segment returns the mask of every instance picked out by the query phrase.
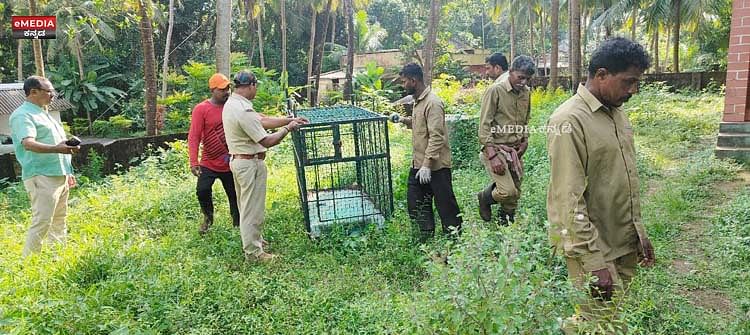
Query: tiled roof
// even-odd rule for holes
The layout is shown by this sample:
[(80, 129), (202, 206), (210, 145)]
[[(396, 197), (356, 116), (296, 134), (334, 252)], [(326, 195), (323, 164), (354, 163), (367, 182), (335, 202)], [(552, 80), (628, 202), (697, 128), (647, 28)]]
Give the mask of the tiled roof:
[[(9, 115), (25, 101), (25, 95), (23, 91), (23, 83), (14, 83), (12, 84), (0, 84), (0, 115)], [(49, 106), (49, 110), (59, 112), (74, 108), (74, 107), (70, 102), (63, 98), (55, 98)]]

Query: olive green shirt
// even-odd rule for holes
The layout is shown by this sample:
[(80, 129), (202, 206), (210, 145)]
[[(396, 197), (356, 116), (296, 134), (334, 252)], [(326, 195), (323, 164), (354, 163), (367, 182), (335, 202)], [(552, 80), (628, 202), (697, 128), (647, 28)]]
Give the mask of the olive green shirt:
[(567, 257), (580, 258), (585, 271), (593, 271), (605, 268), (605, 263), (638, 250), (639, 235), (646, 237), (641, 218), (639, 191), (639, 180), (637, 171), (632, 128), (622, 108), (607, 108), (581, 84), (576, 94), (560, 106), (549, 119), (548, 128), (547, 141), (550, 164), (550, 180), (547, 202), (548, 217), (550, 224), (549, 233), (552, 244), (561, 249)]
[(254, 111), (252, 102), (239, 94), (233, 93), (224, 105), (222, 115), (222, 121), (228, 149), (230, 154), (256, 154), (268, 150), (262, 145), (258, 143), (268, 135), (262, 125), (259, 114)]
[(514, 144), (529, 136), (526, 127), (529, 121), (530, 113), (530, 90), (526, 87), (521, 91), (514, 91), (512, 86), (509, 81), (509, 76), (504, 74), (497, 79), (484, 93), (482, 97), (479, 130), (479, 142), (483, 146), (490, 144)]
[(415, 103), (411, 119), (413, 154), (413, 158), (412, 167), (417, 169), (424, 166), (429, 168), (434, 171), (444, 168), (450, 168), (452, 161), (451, 151), (449, 145), (445, 122), (444, 103), (437, 95), (431, 92), (431, 88), (427, 87), (421, 95), (415, 99)]

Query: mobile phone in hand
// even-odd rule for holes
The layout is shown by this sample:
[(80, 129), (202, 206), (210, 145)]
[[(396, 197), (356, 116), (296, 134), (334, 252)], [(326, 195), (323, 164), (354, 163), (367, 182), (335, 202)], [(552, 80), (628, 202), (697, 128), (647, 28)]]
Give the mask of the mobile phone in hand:
[(66, 145), (71, 146), (77, 146), (81, 144), (81, 140), (75, 136), (73, 136), (65, 142)]

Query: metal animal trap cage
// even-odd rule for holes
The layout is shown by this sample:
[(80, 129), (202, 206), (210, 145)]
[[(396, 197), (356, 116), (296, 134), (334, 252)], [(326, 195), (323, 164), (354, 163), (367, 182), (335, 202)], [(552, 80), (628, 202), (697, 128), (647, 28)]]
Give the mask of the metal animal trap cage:
[(357, 106), (337, 106), (296, 110), (296, 115), (306, 117), (311, 122), (292, 134), (295, 150), (295, 160), (297, 171), (297, 178), (306, 229), (313, 237), (332, 229), (335, 225), (343, 225), (347, 229), (357, 229), (369, 224), (375, 224), (380, 227), (393, 212), (392, 186), (387, 118)]

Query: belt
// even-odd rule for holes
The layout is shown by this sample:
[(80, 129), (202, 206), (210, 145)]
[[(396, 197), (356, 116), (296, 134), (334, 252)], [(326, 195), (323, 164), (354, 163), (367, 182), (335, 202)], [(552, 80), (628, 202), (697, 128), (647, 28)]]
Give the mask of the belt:
[(255, 159), (264, 160), (266, 156), (266, 152), (259, 152), (261, 153), (251, 154), (232, 154), (230, 155), (232, 160), (237, 159), (248, 159), (246, 160)]

